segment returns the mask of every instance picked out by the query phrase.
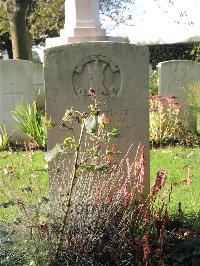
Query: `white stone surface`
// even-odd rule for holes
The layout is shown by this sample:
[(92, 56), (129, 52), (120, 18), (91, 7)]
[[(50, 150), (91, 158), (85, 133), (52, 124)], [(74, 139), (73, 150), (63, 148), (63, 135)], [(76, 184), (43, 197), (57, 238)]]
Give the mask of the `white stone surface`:
[(99, 16), (99, 1), (97, 0), (66, 0), (65, 3), (65, 29), (70, 30), (71, 28), (72, 32), (74, 28), (83, 28), (81, 27), (88, 28), (101, 28), (101, 26)]
[[(64, 129), (60, 128), (60, 123), (65, 111), (73, 106), (74, 110), (78, 110), (82, 112), (86, 111), (91, 101), (91, 97), (88, 96), (88, 90), (92, 87), (96, 92), (97, 101), (102, 103), (102, 112), (109, 116), (111, 123), (111, 128), (116, 127), (119, 129), (120, 137), (114, 141), (117, 147), (122, 153), (123, 157), (132, 144), (134, 145), (129, 157), (133, 159), (139, 144), (145, 145), (145, 191), (149, 194), (149, 138), (148, 134), (149, 126), (148, 80), (149, 78), (149, 53), (148, 48), (124, 43), (84, 43), (67, 45), (54, 49), (47, 49), (45, 53), (44, 69), (47, 118), (51, 118), (55, 123), (55, 127), (48, 130), (48, 150), (52, 149), (58, 143), (63, 143), (63, 141), (70, 133)], [(65, 174), (62, 176), (50, 177), (50, 194), (59, 197), (59, 191), (67, 187), (66, 183), (69, 179)], [(80, 134), (75, 129), (72, 134)]]
[(200, 82), (200, 64), (194, 61), (186, 60), (170, 60), (172, 61), (168, 61), (162, 62), (158, 64), (159, 86), (159, 95), (164, 96), (172, 95), (177, 97), (177, 101), (182, 104), (183, 104), (186, 110), (187, 114), (187, 118), (189, 126), (194, 125), (192, 126), (196, 126), (196, 122), (193, 120), (197, 118), (195, 118), (190, 115), (188, 110), (187, 109), (187, 98), (189, 85), (194, 84), (192, 83)]
[(60, 32), (60, 37), (52, 38), (46, 38), (46, 48), (49, 48), (57, 46), (62, 45), (80, 42), (98, 42), (103, 41), (120, 42), (124, 39), (117, 37), (118, 38), (106, 36), (106, 30), (102, 29), (101, 26), (99, 16), (99, 0), (65, 0), (65, 27)]
[[(42, 90), (44, 94), (43, 66), (42, 64), (34, 64), (30, 61), (22, 60), (1, 60), (0, 63), (0, 126), (5, 125), (9, 134), (13, 133), (12, 134), (12, 138), (21, 141), (28, 139), (26, 137), (15, 130), (16, 123), (12, 116), (12, 112), (18, 104), (23, 101), (27, 103), (32, 104), (36, 97), (38, 88)], [(45, 100), (40, 100), (41, 102)]]
[(40, 108), (44, 108), (45, 106), (45, 99), (44, 82), (43, 65), (44, 64), (34, 63), (33, 64), (33, 77), (32, 75), (33, 81), (33, 88), (35, 96), (35, 98), (37, 101), (37, 103)]

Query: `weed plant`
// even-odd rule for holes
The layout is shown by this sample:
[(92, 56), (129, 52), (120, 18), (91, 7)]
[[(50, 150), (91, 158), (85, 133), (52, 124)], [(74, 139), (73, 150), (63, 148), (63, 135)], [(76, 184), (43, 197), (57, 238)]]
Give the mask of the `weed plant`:
[(6, 150), (8, 147), (9, 142), (10, 138), (10, 136), (7, 132), (7, 130), (5, 126), (5, 124), (2, 128), (0, 125), (0, 151)]
[[(37, 184), (37, 178), (41, 171), (33, 172), (27, 176), (27, 186), (18, 187), (13, 190), (10, 184), (16, 178), (24, 178), (25, 174), (20, 172), (17, 176), (12, 174), (13, 169), (8, 167), (3, 169), (8, 177), (7, 181), (2, 186), (4, 194), (0, 208), (5, 211), (13, 212), (13, 219), (3, 221), (0, 231), (1, 247), (0, 259), (2, 265), (148, 265), (164, 265), (165, 250), (173, 236), (168, 233), (169, 224), (168, 203), (173, 191), (174, 184), (165, 187), (167, 172), (163, 170), (157, 173), (151, 192), (146, 190), (144, 185), (148, 183), (144, 178), (145, 174), (145, 161), (144, 146), (139, 146), (134, 157), (130, 158), (130, 151), (133, 147), (125, 154), (121, 155), (112, 140), (118, 137), (118, 129), (109, 129), (109, 117), (100, 112), (94, 90), (89, 91), (93, 103), (86, 112), (81, 113), (72, 109), (67, 110), (60, 125), (68, 132), (63, 144), (57, 144), (46, 156), (46, 160), (49, 164), (48, 172), (50, 176), (50, 193), (48, 197), (44, 192), (44, 187)], [(33, 165), (31, 151), (26, 151), (30, 153), (28, 164)], [(78, 127), (80, 134), (76, 134)]]
[(190, 112), (197, 121), (197, 129), (198, 135), (200, 132), (200, 125), (199, 121), (200, 113), (200, 84), (198, 83), (194, 83), (189, 86), (186, 91), (187, 95), (187, 102), (189, 109)]
[(182, 145), (192, 147), (190, 146), (195, 146), (199, 145), (199, 139), (193, 130), (189, 130), (189, 127), (186, 121), (184, 121), (180, 114), (184, 106), (175, 101), (176, 96), (168, 96), (164, 97), (156, 95), (150, 97), (150, 142), (153, 147), (173, 146)]
[(45, 148), (46, 146), (46, 141), (47, 137), (46, 130), (47, 123), (46, 118), (42, 111), (37, 110), (37, 105), (35, 101), (32, 105), (22, 103), (17, 106), (13, 112), (13, 116), (16, 121), (18, 124), (17, 129), (21, 132), (26, 134), (30, 139), (32, 141), (37, 145), (40, 147)]
[(150, 96), (158, 95), (158, 72), (157, 70), (153, 70), (151, 73), (149, 81), (149, 92)]

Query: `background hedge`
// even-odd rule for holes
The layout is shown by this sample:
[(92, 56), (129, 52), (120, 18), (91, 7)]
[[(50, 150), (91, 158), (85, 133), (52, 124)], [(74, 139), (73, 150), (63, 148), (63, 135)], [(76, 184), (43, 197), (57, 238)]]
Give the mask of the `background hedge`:
[(184, 42), (186, 43), (182, 43), (162, 44), (154, 44), (146, 45), (149, 47), (150, 51), (150, 62), (152, 65), (153, 69), (156, 69), (157, 64), (160, 62), (171, 60), (189, 60), (200, 61), (200, 42)]

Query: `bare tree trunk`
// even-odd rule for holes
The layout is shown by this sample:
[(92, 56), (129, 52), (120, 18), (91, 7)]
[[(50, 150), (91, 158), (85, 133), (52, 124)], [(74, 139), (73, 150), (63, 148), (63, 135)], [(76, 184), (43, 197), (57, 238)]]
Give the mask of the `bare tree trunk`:
[(31, 45), (30, 36), (28, 30), (26, 18), (26, 13), (31, 0), (6, 0), (3, 5), (6, 10), (7, 11), (10, 24), (10, 29), (12, 45), (13, 57), (15, 59), (17, 59), (32, 60), (32, 56)]

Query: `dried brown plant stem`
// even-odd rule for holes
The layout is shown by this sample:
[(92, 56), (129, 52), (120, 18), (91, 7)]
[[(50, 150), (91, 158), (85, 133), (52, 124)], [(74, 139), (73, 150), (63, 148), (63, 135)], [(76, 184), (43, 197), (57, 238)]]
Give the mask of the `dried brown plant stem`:
[(62, 221), (62, 225), (60, 231), (60, 233), (57, 246), (55, 257), (55, 261), (56, 261), (60, 258), (59, 257), (62, 247), (64, 239), (64, 233), (66, 225), (68, 218), (69, 209), (71, 205), (71, 201), (73, 192), (73, 189), (75, 185), (75, 181), (77, 177), (77, 171), (79, 166), (78, 162), (80, 150), (82, 140), (85, 126), (85, 124), (83, 120), (81, 127), (81, 130), (77, 147), (76, 146), (75, 160), (74, 165), (72, 178), (70, 186), (68, 195), (68, 199), (66, 209), (66, 211)]

